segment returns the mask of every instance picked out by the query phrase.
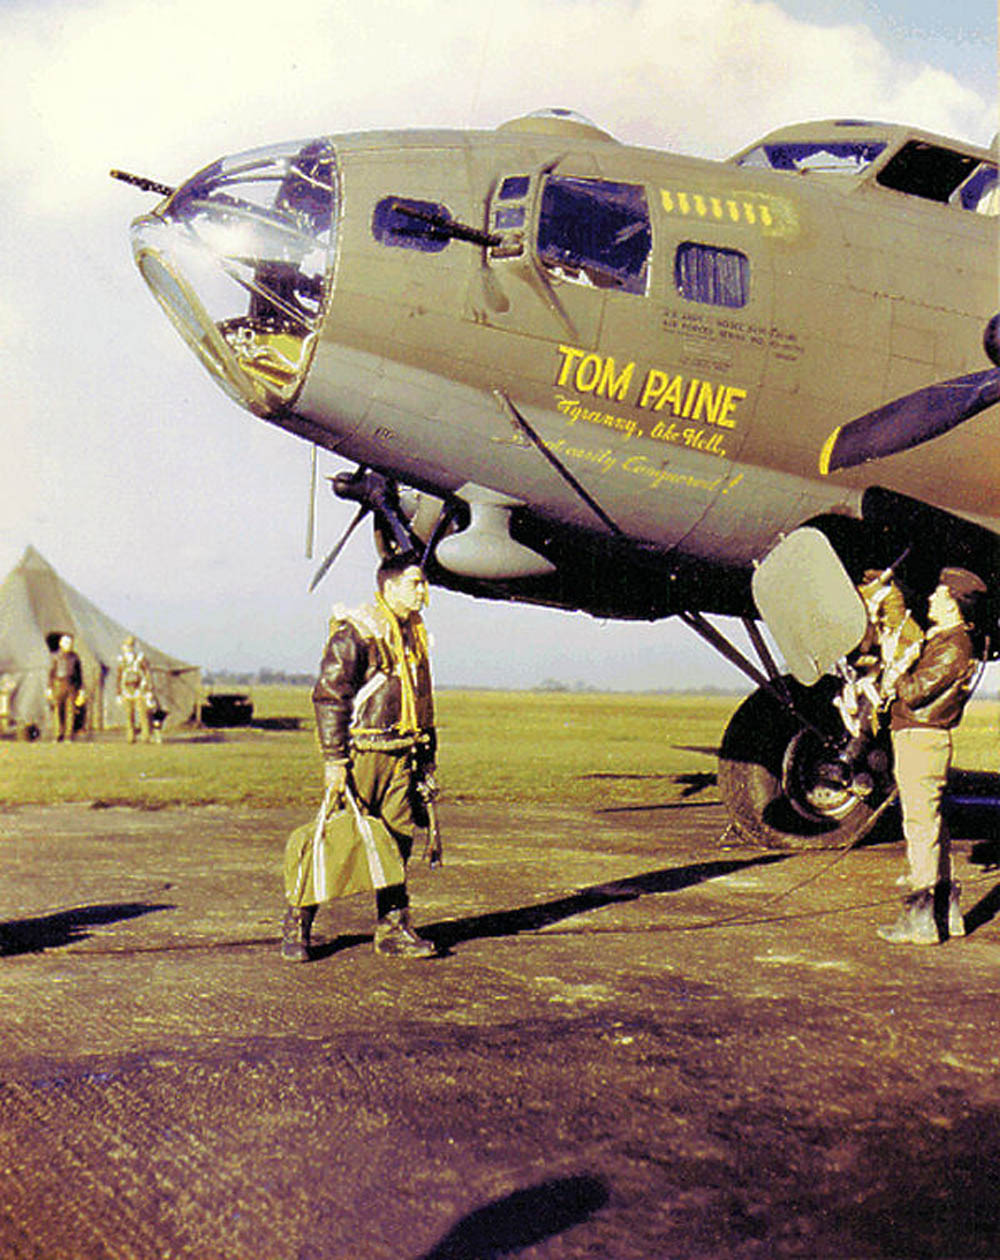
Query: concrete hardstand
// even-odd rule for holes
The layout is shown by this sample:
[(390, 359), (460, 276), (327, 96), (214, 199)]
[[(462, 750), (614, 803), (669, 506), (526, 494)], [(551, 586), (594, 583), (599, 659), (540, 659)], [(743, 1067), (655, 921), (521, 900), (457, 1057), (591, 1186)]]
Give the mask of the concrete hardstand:
[(728, 836), (721, 806), (701, 799), (662, 809), (444, 808), (445, 867), (411, 866), (413, 922), (442, 952), (432, 962), (376, 958), (371, 946), (373, 900), (365, 894), (320, 908), (309, 964), (279, 958), (283, 840), (304, 813), (203, 808), (146, 812), (67, 805), (0, 813), (4, 876), (0, 923), (4, 1000), (0, 1008), (0, 1256), (71, 1260), (405, 1260), (513, 1256), (554, 1258), (1000, 1256), (1000, 932), (997, 840), (955, 837), (968, 936), (936, 947), (889, 946), (875, 932), (898, 912), (899, 844), (781, 853), (741, 847)]

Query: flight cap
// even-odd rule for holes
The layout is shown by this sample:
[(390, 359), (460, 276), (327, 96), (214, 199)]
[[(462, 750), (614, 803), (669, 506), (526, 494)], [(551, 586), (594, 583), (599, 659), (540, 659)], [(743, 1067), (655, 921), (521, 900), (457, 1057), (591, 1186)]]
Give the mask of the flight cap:
[(945, 567), (940, 572), (939, 583), (947, 588), (952, 597), (958, 605), (963, 617), (967, 617), (974, 609), (979, 599), (987, 590), (985, 583), (974, 573), (961, 567)]

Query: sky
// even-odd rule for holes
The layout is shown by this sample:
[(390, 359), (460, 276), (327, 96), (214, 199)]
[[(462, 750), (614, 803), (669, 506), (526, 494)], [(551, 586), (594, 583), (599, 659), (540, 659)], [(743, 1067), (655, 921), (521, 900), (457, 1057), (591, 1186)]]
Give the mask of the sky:
[[(213, 384), (158, 309), (132, 263), (127, 228), (155, 199), (107, 178), (113, 166), (176, 185), (218, 156), (274, 142), (350, 130), (404, 126), (491, 127), (546, 105), (574, 108), (623, 141), (709, 157), (725, 157), (776, 126), (816, 117), (858, 116), (908, 122), (987, 145), (996, 131), (997, 17), (994, 0), (837, 0), (512, 0), (456, 6), (443, 0), (298, 0), (282, 7), (259, 0), (0, 0), (0, 209), (0, 370), (4, 384), (0, 503), (0, 576), (32, 545), (97, 606), (160, 648), (209, 669), (314, 671), (333, 602), (359, 603), (370, 594), (374, 554), (370, 531), (359, 528), (330, 576), (310, 595), (310, 577), (353, 513), (349, 506), (320, 493), (316, 559), (305, 558), (310, 447), (244, 412)], [(440, 684), (530, 687), (547, 680), (621, 690), (743, 684), (742, 676), (677, 621), (635, 625), (546, 610), (494, 604), (435, 590), (428, 614)], [(321, 477), (343, 470), (343, 462), (322, 454)]]

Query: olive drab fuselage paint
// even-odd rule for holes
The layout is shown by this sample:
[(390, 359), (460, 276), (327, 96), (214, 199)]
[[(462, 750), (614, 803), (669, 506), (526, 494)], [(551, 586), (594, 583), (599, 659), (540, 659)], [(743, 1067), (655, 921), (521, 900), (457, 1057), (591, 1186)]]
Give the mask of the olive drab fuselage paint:
[[(780, 536), (806, 522), (837, 517), (865, 527), (867, 493), (873, 487), (997, 533), (1000, 435), (995, 407), (928, 443), (824, 477), (818, 459), (832, 430), (903, 394), (985, 367), (981, 335), (996, 305), (997, 216), (988, 212), (990, 152), (900, 127), (837, 122), (786, 128), (729, 162), (709, 161), (628, 146), (576, 118), (518, 119), (491, 132), (423, 131), (335, 134), (305, 146), (243, 155), (248, 173), (270, 160), (277, 171), (266, 227), (283, 238), (258, 258), (227, 321), (209, 312), (170, 237), (172, 227), (201, 230), (216, 199), (228, 225), (243, 158), (208, 167), (133, 227), (139, 266), (173, 320), (226, 389), (257, 415), (443, 502), (499, 495), (531, 547), (551, 548), (555, 574), (505, 582), (432, 571), (433, 580), (478, 594), (582, 608), (601, 615), (658, 616), (682, 608), (753, 615), (748, 574)], [(895, 173), (909, 151), (955, 172), (956, 192), (949, 202), (930, 177), (910, 187)], [(604, 577), (610, 525), (619, 575)]]

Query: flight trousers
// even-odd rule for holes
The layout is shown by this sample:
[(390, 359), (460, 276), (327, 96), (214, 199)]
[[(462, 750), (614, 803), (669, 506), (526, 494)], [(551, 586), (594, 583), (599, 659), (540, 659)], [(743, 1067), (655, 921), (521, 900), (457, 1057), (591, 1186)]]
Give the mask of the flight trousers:
[[(413, 774), (411, 749), (397, 751), (353, 750), (351, 777), (360, 804), (365, 813), (380, 818), (397, 844), (405, 867), (409, 859), (414, 841)], [(380, 920), (393, 911), (405, 909), (409, 904), (407, 888), (405, 883), (378, 890), (376, 894), (376, 914)]]

